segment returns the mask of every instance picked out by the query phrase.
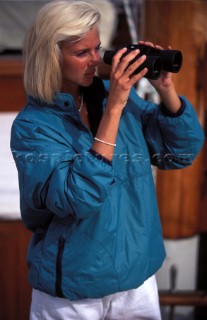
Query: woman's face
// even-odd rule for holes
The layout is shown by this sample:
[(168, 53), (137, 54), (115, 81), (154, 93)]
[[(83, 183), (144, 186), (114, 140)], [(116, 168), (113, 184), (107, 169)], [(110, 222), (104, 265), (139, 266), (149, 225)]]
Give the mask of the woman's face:
[(97, 28), (93, 28), (85, 34), (84, 38), (74, 43), (70, 43), (64, 42), (61, 48), (62, 58), (61, 64), (62, 76), (62, 92), (68, 92), (72, 93), (77, 90), (79, 86), (88, 86), (92, 84), (94, 76), (96, 72), (96, 68), (99, 62), (99, 58), (100, 40), (99, 33)]

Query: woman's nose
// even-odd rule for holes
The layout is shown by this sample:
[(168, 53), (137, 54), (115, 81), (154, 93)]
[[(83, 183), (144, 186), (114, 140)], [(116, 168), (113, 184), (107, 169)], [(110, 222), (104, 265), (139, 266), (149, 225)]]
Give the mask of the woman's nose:
[(90, 58), (90, 62), (91, 64), (95, 64), (95, 65), (99, 63), (99, 61), (100, 57), (99, 52), (95, 51), (91, 53)]

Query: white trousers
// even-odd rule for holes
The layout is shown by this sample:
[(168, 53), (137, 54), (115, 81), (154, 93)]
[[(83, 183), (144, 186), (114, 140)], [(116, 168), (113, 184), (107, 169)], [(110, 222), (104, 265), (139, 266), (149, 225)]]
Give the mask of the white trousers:
[(155, 276), (151, 276), (140, 288), (113, 294), (100, 299), (87, 299), (72, 301), (66, 299), (54, 297), (37, 290), (33, 289), (30, 316), (30, 320), (106, 320), (161, 320), (157, 287)]

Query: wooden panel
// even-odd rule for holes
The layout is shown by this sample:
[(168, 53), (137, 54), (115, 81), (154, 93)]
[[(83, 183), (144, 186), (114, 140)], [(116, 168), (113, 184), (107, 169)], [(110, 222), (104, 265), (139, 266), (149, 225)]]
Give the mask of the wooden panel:
[(168, 291), (159, 291), (159, 297), (160, 305), (177, 306), (207, 306), (207, 292), (205, 291), (179, 291), (177, 290), (172, 292)]
[(1, 95), (0, 104), (0, 111), (16, 111), (20, 110), (26, 101), (26, 97), (23, 85), (23, 66), (21, 58), (11, 57), (4, 58), (0, 58), (0, 97)]
[[(201, 232), (203, 232), (207, 233), (207, 140), (205, 139), (203, 150), (202, 167), (202, 174), (201, 195), (201, 200), (200, 219), (200, 223), (199, 228)], [(206, 87), (207, 81), (207, 40), (206, 43), (205, 52), (202, 60), (200, 62), (199, 77), (200, 99), (203, 104), (205, 110), (203, 118), (204, 118), (204, 127), (205, 137), (207, 137), (207, 85)]]
[(0, 221), (0, 287), (1, 285), (0, 294), (0, 319), (5, 320), (29, 320), (29, 313), (31, 298), (31, 288), (27, 279), (28, 270), (26, 262), (26, 253), (31, 233), (22, 225), (21, 221)]
[[(207, 2), (203, 1), (147, 1), (145, 3), (145, 38), (164, 47), (170, 45), (175, 49), (180, 49), (183, 53), (184, 59), (182, 68), (178, 75), (174, 75), (174, 80), (178, 93), (186, 96), (194, 105), (202, 125), (203, 123), (204, 107), (200, 98), (200, 83), (198, 70), (199, 62), (203, 57), (206, 39), (206, 31), (207, 23), (206, 19), (207, 9)], [(157, 193), (164, 235), (167, 238), (179, 238), (191, 236), (199, 232), (199, 219), (201, 191), (201, 182), (203, 174), (203, 169), (201, 164), (203, 155), (202, 151), (200, 155), (196, 160), (192, 166), (183, 170), (169, 171), (163, 171), (158, 170), (157, 177)], [(206, 83), (203, 83), (203, 87), (206, 87)]]

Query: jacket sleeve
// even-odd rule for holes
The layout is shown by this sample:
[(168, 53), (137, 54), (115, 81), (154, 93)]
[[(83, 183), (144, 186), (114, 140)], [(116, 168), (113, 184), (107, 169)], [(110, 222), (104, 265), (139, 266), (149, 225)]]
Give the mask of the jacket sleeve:
[(99, 212), (101, 206), (103, 205), (109, 185), (113, 183), (113, 169), (111, 165), (105, 161), (94, 156), (92, 152), (86, 151), (81, 154), (76, 154), (72, 148), (64, 142), (61, 135), (51, 128), (20, 119), (15, 121), (12, 127), (11, 138), (11, 148), (17, 167), (19, 175), (20, 195), (22, 202), (26, 202), (27, 206), (35, 211), (46, 209), (59, 216), (62, 217), (72, 214), (79, 219), (85, 218), (90, 215)]
[(162, 104), (158, 105), (145, 101), (137, 96), (136, 92), (132, 92), (132, 98), (136, 99), (137, 111), (141, 114), (140, 118), (142, 123), (143, 131), (150, 155), (152, 164), (155, 165), (161, 169), (179, 169), (191, 165), (193, 161), (201, 150), (204, 140), (204, 134), (195, 111), (193, 107), (187, 99), (182, 96), (180, 97), (181, 103), (181, 108), (177, 114), (169, 114)]

